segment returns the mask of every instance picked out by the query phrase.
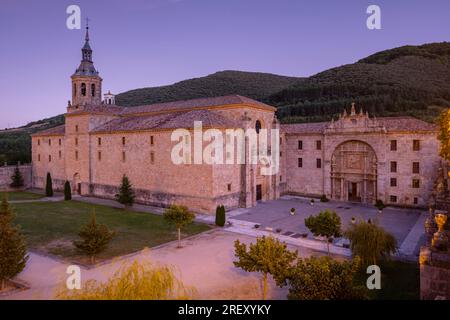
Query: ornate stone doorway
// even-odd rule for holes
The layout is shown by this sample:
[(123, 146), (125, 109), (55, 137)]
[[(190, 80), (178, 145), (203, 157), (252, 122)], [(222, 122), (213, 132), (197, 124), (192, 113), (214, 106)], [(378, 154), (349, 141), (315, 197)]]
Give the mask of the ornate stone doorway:
[(332, 198), (338, 200), (369, 203), (373, 203), (376, 201), (377, 189), (377, 157), (372, 147), (365, 142), (353, 140), (340, 144), (335, 150), (332, 156), (331, 165), (331, 190)]

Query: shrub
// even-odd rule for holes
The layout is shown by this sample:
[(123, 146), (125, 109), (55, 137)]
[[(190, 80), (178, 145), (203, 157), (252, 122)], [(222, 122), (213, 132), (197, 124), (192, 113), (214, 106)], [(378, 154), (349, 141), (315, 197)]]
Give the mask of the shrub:
[(46, 182), (46, 196), (49, 197), (53, 197), (54, 193), (53, 192), (53, 188), (51, 174), (49, 173), (47, 173)]
[(351, 244), (350, 247), (354, 256), (359, 256), (363, 265), (367, 266), (372, 264), (376, 264), (379, 259), (387, 258), (397, 250), (397, 243), (395, 237), (373, 222), (366, 222), (362, 221), (350, 225), (349, 229), (345, 233), (346, 237), (350, 240)]
[(82, 240), (73, 242), (74, 246), (78, 249), (91, 257), (91, 263), (94, 264), (96, 255), (105, 250), (107, 246), (113, 237), (115, 232), (110, 231), (106, 225), (97, 224), (96, 219), (95, 210), (93, 210), (90, 222), (84, 226), (82, 228), (78, 235)]
[(323, 194), (320, 199), (320, 202), (327, 202), (330, 200), (325, 196), (327, 195)]
[(24, 186), (24, 180), (19, 168), (19, 166), (17, 165), (11, 178), (12, 181), (10, 185), (11, 188), (20, 188)]
[(215, 224), (218, 226), (222, 227), (225, 225), (226, 219), (225, 207), (222, 205), (218, 206), (217, 205), (216, 211)]
[(64, 200), (67, 201), (71, 200), (72, 198), (71, 187), (69, 181), (66, 181), (64, 185)]
[(382, 210), (386, 207), (382, 200), (378, 199), (379, 200), (376, 200), (375, 208), (376, 207), (379, 209), (377, 210)]
[(0, 291), (4, 288), (7, 280), (13, 278), (22, 271), (25, 267), (28, 259), (25, 239), (21, 233), (19, 227), (14, 225), (13, 223), (15, 216), (7, 201), (7, 197), (5, 194), (0, 205)]

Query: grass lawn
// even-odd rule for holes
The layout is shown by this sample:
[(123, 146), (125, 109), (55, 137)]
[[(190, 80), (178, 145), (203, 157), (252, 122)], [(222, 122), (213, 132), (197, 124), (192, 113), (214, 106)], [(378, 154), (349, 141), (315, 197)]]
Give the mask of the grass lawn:
[[(381, 290), (369, 290), (369, 295), (370, 299), (379, 300), (420, 300), (420, 276), (418, 263), (390, 260), (392, 261), (380, 262), (381, 276)], [(369, 275), (363, 274), (358, 280), (364, 285)]]
[[(75, 201), (62, 201), (60, 202), (41, 202), (12, 204), (17, 215), (16, 222), (22, 226), (22, 230), (27, 238), (28, 246), (33, 249), (68, 258), (72, 260), (87, 263), (88, 259), (80, 255), (72, 244), (73, 240), (79, 239), (77, 235), (81, 227), (90, 221), (92, 209), (95, 208), (98, 223), (106, 225), (117, 233), (105, 251), (99, 255), (97, 260), (107, 259), (141, 250), (145, 247), (152, 247), (178, 239), (175, 227), (164, 221), (162, 216), (146, 213), (141, 213)], [(182, 237), (193, 235), (211, 229), (207, 224), (194, 223), (182, 229)]]
[(4, 194), (6, 193), (8, 196), (8, 200), (11, 201), (31, 200), (33, 200), (40, 199), (46, 197), (44, 196), (46, 195), (23, 191), (19, 191), (17, 192), (0, 192), (0, 199), (2, 199)]

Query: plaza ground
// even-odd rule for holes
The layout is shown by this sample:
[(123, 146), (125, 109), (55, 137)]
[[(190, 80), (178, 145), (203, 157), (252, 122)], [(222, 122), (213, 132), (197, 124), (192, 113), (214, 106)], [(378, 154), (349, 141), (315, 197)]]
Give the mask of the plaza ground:
[[(256, 273), (249, 273), (234, 267), (234, 241), (238, 239), (246, 243), (254, 242), (257, 237), (267, 232), (263, 230), (241, 230), (235, 232), (237, 222), (257, 221), (263, 225), (294, 232), (306, 232), (303, 221), (304, 216), (317, 213), (325, 208), (336, 209), (341, 216), (345, 224), (354, 216), (366, 219), (376, 216), (376, 209), (359, 205), (335, 202), (309, 204), (309, 199), (283, 197), (282, 199), (258, 204), (255, 208), (235, 210), (229, 213), (233, 226), (222, 229), (212, 229), (196, 230), (191, 233), (199, 233), (182, 240), (182, 249), (177, 247), (175, 230), (164, 230), (164, 226), (174, 228), (165, 223), (160, 215), (153, 215), (148, 212), (160, 214), (162, 210), (156, 210), (152, 207), (138, 205), (133, 209), (145, 212), (126, 211), (109, 205), (119, 206), (112, 201), (93, 198), (79, 198), (84, 202), (72, 201), (46, 202), (38, 199), (33, 203), (15, 203), (18, 219), (28, 237), (30, 246), (45, 247), (68, 234), (75, 235), (79, 229), (90, 217), (90, 207), (95, 206), (100, 223), (105, 223), (112, 229), (118, 228), (129, 233), (130, 237), (143, 240), (132, 245), (133, 249), (121, 251), (120, 247), (130, 245), (126, 237), (111, 247), (108, 256), (115, 258), (90, 268), (82, 267), (82, 282), (92, 279), (103, 281), (109, 278), (123, 265), (134, 261), (167, 264), (175, 267), (177, 273), (186, 286), (193, 286), (196, 290), (195, 299), (262, 299), (260, 275)], [(40, 254), (35, 251), (30, 253), (30, 259), (25, 269), (17, 278), (29, 285), (29, 289), (5, 296), (0, 299), (54, 299), (65, 284), (67, 266), (71, 265), (74, 259), (62, 245), (60, 254), (67, 257), (63, 260)], [(382, 265), (382, 290), (371, 293), (371, 297), (377, 299), (418, 299), (419, 274), (417, 262), (395, 261)], [(420, 223), (420, 212), (413, 210), (404, 210), (391, 208), (384, 211), (380, 220), (385, 227), (395, 234), (396, 238), (404, 243), (409, 239), (420, 239), (421, 233), (415, 231)], [(303, 246), (293, 245), (289, 240), (288, 245), (289, 249), (298, 250), (300, 257), (321, 256), (326, 253)], [(286, 299), (287, 288), (278, 288), (271, 279), (269, 285), (269, 299)], [(149, 232), (159, 225), (163, 231), (167, 231), (167, 239), (154, 232)], [(214, 217), (198, 215), (197, 221), (212, 222)], [(121, 252), (129, 252), (144, 247), (154, 247), (123, 256)], [(295, 206), (297, 214), (292, 218), (289, 213), (291, 206)], [(362, 274), (359, 280), (363, 284), (366, 276)], [(347, 257), (334, 255), (339, 260)], [(280, 234), (269, 232), (275, 236)]]

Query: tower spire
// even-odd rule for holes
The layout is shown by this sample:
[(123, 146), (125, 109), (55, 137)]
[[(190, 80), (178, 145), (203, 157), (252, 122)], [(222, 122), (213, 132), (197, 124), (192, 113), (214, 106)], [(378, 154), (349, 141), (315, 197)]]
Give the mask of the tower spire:
[(85, 38), (85, 42), (89, 42), (89, 19), (87, 16), (86, 21), (86, 29)]

